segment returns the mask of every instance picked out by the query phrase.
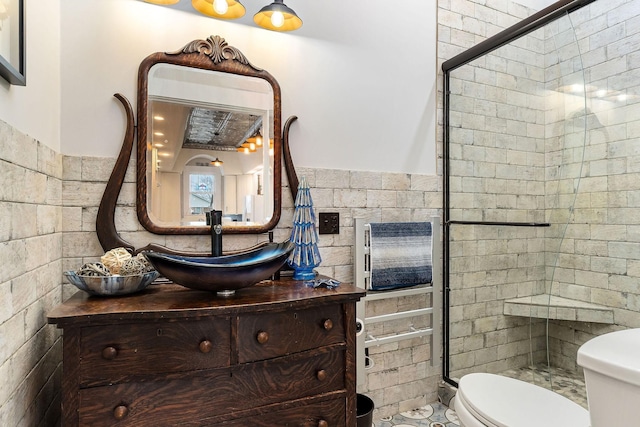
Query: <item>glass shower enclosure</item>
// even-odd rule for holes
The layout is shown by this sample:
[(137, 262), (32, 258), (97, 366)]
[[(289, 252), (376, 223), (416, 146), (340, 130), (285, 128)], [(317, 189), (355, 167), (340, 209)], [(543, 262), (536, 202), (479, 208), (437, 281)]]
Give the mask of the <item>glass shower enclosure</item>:
[(456, 385), (460, 377), (470, 372), (490, 372), (515, 377), (550, 388), (586, 406), (584, 383), (575, 359), (578, 346), (590, 337), (626, 326), (616, 321), (613, 314), (629, 308), (606, 302), (625, 293), (611, 292), (611, 277), (620, 267), (611, 256), (611, 239), (603, 235), (615, 225), (626, 224), (623, 218), (613, 219), (612, 209), (625, 195), (610, 192), (609, 178), (617, 164), (612, 153), (621, 138), (619, 124), (626, 120), (618, 111), (635, 103), (631, 83), (613, 79), (604, 70), (611, 39), (605, 44), (601, 37), (621, 37), (610, 30), (599, 38), (592, 35), (616, 26), (615, 19), (626, 20), (619, 12), (622, 2), (564, 0), (558, 2), (444, 63), (444, 126), (443, 168), (444, 180), (443, 235), (444, 323), (444, 347), (443, 374), (446, 382)]

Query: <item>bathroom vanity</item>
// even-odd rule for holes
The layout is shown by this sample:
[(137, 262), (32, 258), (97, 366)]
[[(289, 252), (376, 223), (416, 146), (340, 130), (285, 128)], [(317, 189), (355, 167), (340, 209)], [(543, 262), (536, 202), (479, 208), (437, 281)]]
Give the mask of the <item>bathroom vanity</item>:
[(345, 283), (333, 290), (311, 288), (289, 278), (266, 282), (238, 291), (232, 298), (219, 298), (213, 293), (191, 290), (172, 284), (152, 285), (142, 293), (120, 298), (91, 297), (81, 291), (49, 313), (49, 322), (63, 329), (62, 426), (107, 426), (206, 425), (242, 427), (251, 426), (289, 426), (350, 427), (356, 424), (355, 354), (355, 302), (363, 296), (365, 291)]

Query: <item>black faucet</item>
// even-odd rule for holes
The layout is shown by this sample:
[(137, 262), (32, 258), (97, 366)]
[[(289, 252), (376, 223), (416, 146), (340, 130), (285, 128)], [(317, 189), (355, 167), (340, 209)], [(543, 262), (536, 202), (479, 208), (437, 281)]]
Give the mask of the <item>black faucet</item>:
[(207, 217), (207, 224), (210, 224), (211, 228), (211, 239), (212, 257), (222, 256), (222, 210), (212, 210), (206, 213)]

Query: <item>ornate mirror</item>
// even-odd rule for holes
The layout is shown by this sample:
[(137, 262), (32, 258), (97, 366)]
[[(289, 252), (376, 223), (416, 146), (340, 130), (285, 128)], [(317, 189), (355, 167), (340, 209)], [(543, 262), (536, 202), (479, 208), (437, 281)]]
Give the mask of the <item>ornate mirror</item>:
[(276, 227), (281, 213), (281, 168), (282, 150), (280, 88), (273, 76), (251, 64), (239, 50), (230, 46), (220, 36), (212, 36), (205, 40), (195, 40), (176, 52), (151, 54), (140, 64), (138, 77), (137, 180), (137, 212), (140, 223), (149, 231), (158, 234), (207, 234), (211, 231), (204, 214), (213, 209), (222, 211), (223, 233), (262, 233)]

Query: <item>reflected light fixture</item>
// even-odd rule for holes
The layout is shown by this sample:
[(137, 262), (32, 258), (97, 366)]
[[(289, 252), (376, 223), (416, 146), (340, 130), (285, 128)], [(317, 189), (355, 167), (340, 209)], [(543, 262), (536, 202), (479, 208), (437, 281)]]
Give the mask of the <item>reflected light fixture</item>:
[(245, 15), (246, 11), (245, 7), (237, 0), (192, 0), (192, 5), (196, 10), (205, 15), (216, 18), (225, 19), (236, 19)]
[(246, 139), (245, 144), (250, 143), (252, 143), (259, 147), (262, 146), (263, 142), (263, 138), (260, 130), (258, 130), (250, 137)]
[(211, 160), (211, 164), (216, 167), (220, 167), (223, 163), (217, 156), (212, 162)]
[(276, 0), (271, 4), (264, 7), (257, 13), (254, 16), (254, 22), (261, 27), (270, 30), (283, 32), (296, 30), (302, 26), (302, 21), (293, 10), (284, 4), (282, 0)]

